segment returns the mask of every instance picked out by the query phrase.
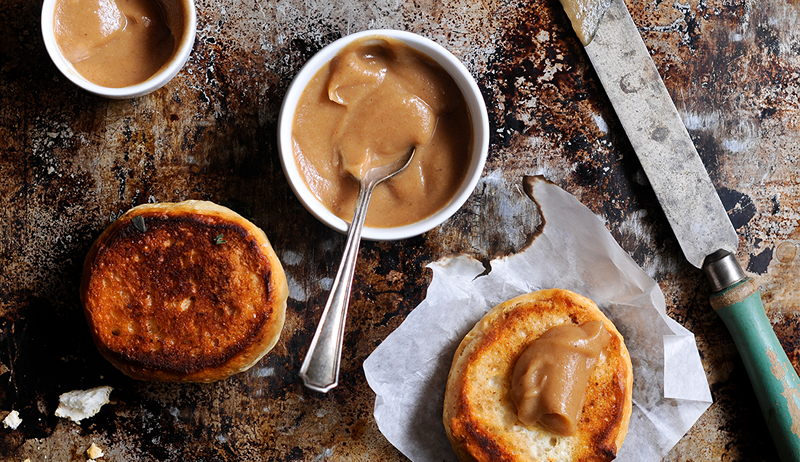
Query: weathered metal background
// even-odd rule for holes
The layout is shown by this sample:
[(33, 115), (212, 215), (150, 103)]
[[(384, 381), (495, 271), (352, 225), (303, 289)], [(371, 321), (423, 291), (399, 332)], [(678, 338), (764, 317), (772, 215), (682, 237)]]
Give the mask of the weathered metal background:
[[(0, 418), (15, 408), (24, 420), (19, 430), (0, 429), (0, 460), (86, 460), (85, 450), (93, 441), (105, 450), (105, 460), (128, 461), (179, 460), (229, 461), (402, 460), (402, 456), (382, 437), (372, 417), (373, 398), (360, 364), (424, 297), (429, 277), (424, 265), (452, 253), (467, 253), (483, 260), (521, 250), (533, 230), (530, 205), (520, 191), (520, 176), (541, 173), (572, 193), (603, 218), (618, 241), (663, 288), (671, 315), (696, 334), (715, 402), (666, 459), (670, 461), (734, 460), (769, 461), (776, 458), (746, 375), (727, 331), (709, 306), (700, 273), (686, 263), (594, 73), (557, 0), (351, 1), (198, 1), (198, 36), (190, 61), (169, 85), (149, 96), (129, 101), (109, 101), (80, 91), (60, 75), (46, 54), (39, 26), (41, 1), (5, 0), (0, 3), (0, 227)], [(477, 78), (487, 102), (492, 129), (490, 156), (482, 180), (470, 201), (450, 221), (423, 236), (401, 242), (364, 244), (356, 276), (340, 386), (326, 396), (306, 390), (296, 376), (340, 258), (344, 237), (322, 226), (296, 201), (282, 173), (276, 150), (276, 122), (282, 96), (294, 74), (315, 51), (342, 35), (369, 28), (403, 28), (432, 38), (458, 55)], [(83, 257), (95, 237), (122, 211), (145, 201), (173, 201), (192, 198), (214, 200), (244, 212), (267, 233), (287, 269), (291, 292), (286, 329), (274, 352), (248, 372), (209, 386), (134, 382), (121, 375), (95, 352), (82, 316), (77, 291)], [(767, 312), (796, 369), (800, 364), (800, 210), (800, 4), (795, 0), (696, 0), (676, 1), (632, 0), (627, 3), (741, 237), (740, 256), (751, 273), (761, 278)], [(112, 403), (79, 425), (53, 416), (60, 392), (104, 384), (113, 386)]]

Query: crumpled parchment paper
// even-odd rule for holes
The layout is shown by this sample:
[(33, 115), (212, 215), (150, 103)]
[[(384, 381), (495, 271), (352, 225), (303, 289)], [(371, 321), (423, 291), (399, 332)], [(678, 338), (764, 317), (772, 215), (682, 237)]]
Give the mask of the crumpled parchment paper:
[(493, 305), (521, 294), (545, 288), (569, 289), (592, 299), (615, 324), (624, 337), (632, 359), (634, 376), (632, 417), (627, 437), (616, 460), (622, 462), (660, 461), (711, 404), (710, 390), (692, 333), (667, 316), (664, 297), (657, 284), (622, 250), (597, 216), (571, 195), (543, 179), (537, 178), (531, 182), (533, 197), (539, 205), (545, 224), (540, 235), (521, 253), (492, 261), (490, 273), (484, 275), (484, 266), (469, 257), (459, 256), (431, 264), (433, 278), (425, 299), (407, 318), (365, 361), (364, 367), (369, 386), (377, 393), (374, 414), (380, 430), (391, 443), (414, 462), (458, 461), (445, 434), (442, 419), (443, 396), (453, 355), (461, 340)]

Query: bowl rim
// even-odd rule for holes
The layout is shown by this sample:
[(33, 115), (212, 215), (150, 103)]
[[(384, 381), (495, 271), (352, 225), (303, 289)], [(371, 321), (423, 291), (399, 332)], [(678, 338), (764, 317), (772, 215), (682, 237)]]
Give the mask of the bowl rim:
[(193, 48), (196, 36), (197, 22), (196, 6), (193, 0), (179, 0), (186, 8), (186, 21), (183, 34), (180, 39), (180, 45), (169, 62), (158, 71), (146, 80), (137, 84), (119, 88), (102, 86), (90, 81), (78, 73), (70, 62), (64, 57), (56, 41), (54, 29), (56, 4), (59, 0), (44, 0), (42, 7), (41, 22), (42, 34), (46, 49), (52, 61), (58, 69), (66, 78), (79, 87), (91, 93), (112, 99), (130, 99), (148, 94), (160, 88), (174, 78), (187, 62)]
[(407, 31), (391, 29), (371, 29), (347, 35), (325, 46), (305, 63), (290, 84), (282, 102), (278, 122), (278, 146), (282, 167), (292, 190), (306, 209), (319, 220), (336, 231), (347, 234), (349, 223), (335, 215), (316, 198), (307, 186), (296, 164), (292, 144), (291, 133), (294, 111), (303, 90), (314, 75), (343, 48), (353, 42), (365, 37), (387, 37), (397, 39), (430, 57), (445, 69), (455, 81), (465, 98), (472, 119), (473, 137), (473, 150), (469, 168), (462, 185), (448, 204), (432, 215), (420, 221), (405, 226), (382, 228), (364, 226), (361, 239), (379, 241), (386, 241), (410, 238), (424, 233), (440, 225), (454, 214), (468, 200), (481, 177), (488, 154), (489, 140), (489, 126), (487, 110), (482, 94), (475, 80), (463, 63), (449, 51), (429, 38)]

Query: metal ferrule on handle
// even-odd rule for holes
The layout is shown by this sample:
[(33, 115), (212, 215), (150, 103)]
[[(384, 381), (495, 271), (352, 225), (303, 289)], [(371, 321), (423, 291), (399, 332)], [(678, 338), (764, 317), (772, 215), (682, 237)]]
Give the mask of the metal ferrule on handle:
[[(765, 313), (758, 287), (754, 280), (745, 276), (734, 256), (729, 252), (721, 252), (709, 257), (702, 267), (715, 291), (711, 297), (711, 303), (729, 330), (742, 359), (778, 453), (782, 462), (800, 462), (800, 378), (779, 342)], [(739, 278), (723, 289), (718, 287)]]

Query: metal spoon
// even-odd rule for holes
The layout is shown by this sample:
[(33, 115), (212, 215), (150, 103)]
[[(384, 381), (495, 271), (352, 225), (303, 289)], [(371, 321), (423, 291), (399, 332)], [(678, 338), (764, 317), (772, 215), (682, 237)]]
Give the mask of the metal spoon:
[(325, 393), (337, 386), (346, 317), (363, 227), (370, 199), (375, 186), (403, 171), (410, 163), (416, 150), (415, 146), (403, 157), (389, 164), (369, 169), (360, 180), (356, 178), (359, 183), (359, 192), (353, 219), (350, 225), (343, 257), (320, 321), (300, 371), (300, 376), (308, 388)]

